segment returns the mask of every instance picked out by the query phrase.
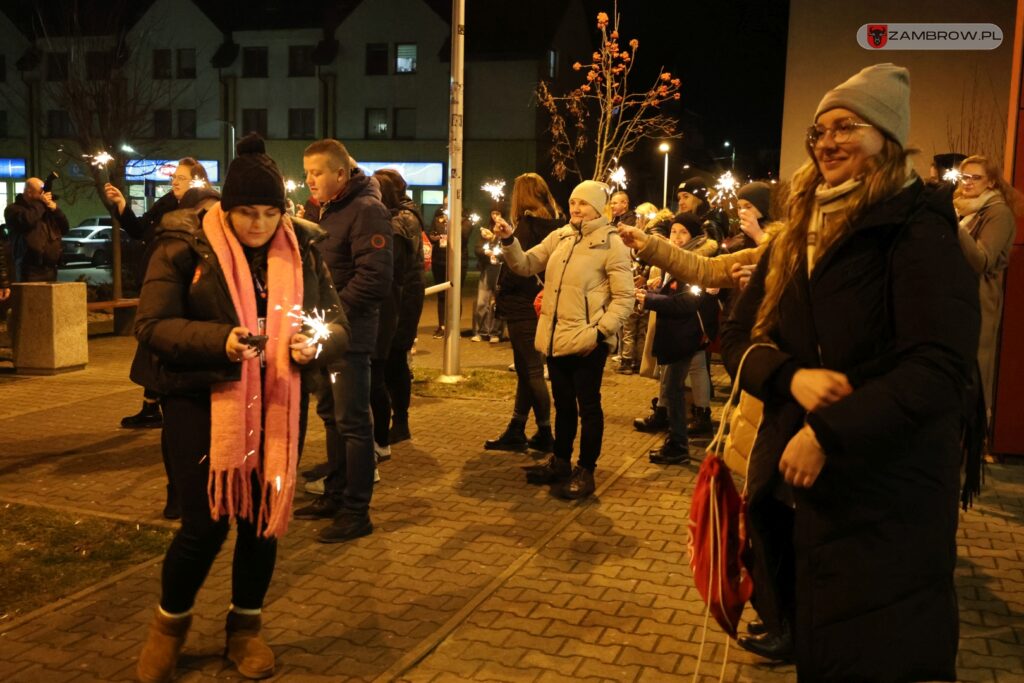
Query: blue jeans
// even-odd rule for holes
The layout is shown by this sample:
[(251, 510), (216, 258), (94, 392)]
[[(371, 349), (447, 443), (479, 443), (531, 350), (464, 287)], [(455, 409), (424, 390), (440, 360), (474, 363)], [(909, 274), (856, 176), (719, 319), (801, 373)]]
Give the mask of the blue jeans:
[(373, 436), (373, 424), (370, 409), (370, 354), (366, 352), (349, 352), (330, 365), (327, 372), (335, 377), (326, 376), (318, 393), (317, 413), (324, 421), (327, 437), (327, 453), (330, 470), (325, 482), (325, 495), (341, 505), (345, 510), (364, 514), (368, 512), (372, 495), (375, 464)]

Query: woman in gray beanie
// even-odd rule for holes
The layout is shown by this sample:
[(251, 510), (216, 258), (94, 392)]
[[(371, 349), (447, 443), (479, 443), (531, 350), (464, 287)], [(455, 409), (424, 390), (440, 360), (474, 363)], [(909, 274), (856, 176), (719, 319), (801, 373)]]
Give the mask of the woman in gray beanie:
[[(723, 331), (723, 354), (729, 368), (746, 391), (764, 400), (764, 417), (751, 456), (748, 482), (750, 531), (756, 558), (753, 569), (760, 613), (771, 630), (792, 623), (798, 678), (810, 681), (891, 681), (956, 680), (958, 617), (954, 580), (958, 496), (965, 389), (972, 379), (979, 328), (977, 281), (961, 254), (950, 199), (926, 188), (908, 164), (909, 72), (890, 63), (870, 66), (824, 95), (807, 135), (808, 160), (793, 177), (786, 229), (772, 240)], [(772, 654), (771, 644), (747, 636), (740, 643), (758, 654)]]
[[(514, 229), (500, 217), (496, 220), (494, 234), (503, 239), (505, 263), (515, 273), (526, 277), (545, 272), (543, 297), (534, 343), (537, 350), (546, 356), (555, 408), (554, 454), (543, 463), (527, 469), (529, 483), (559, 485), (559, 494), (566, 499), (586, 498), (595, 491), (594, 472), (601, 449), (604, 421), (600, 392), (601, 381), (609, 349), (615, 347), (619, 331), (633, 309), (634, 290), (629, 251), (603, 214), (609, 191), (605, 184), (587, 179), (575, 187), (569, 201), (570, 223), (549, 233), (541, 243), (524, 252), (512, 234)], [(581, 432), (578, 464), (572, 468), (572, 450), (578, 428)]]

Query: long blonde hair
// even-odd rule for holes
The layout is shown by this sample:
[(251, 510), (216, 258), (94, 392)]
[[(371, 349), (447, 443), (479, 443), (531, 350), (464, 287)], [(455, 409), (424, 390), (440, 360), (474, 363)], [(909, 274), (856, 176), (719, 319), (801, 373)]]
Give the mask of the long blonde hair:
[[(791, 181), (786, 226), (772, 241), (765, 283), (765, 291), (752, 332), (753, 340), (767, 340), (778, 323), (778, 306), (784, 292), (797, 274), (805, 259), (808, 229), (816, 207), (816, 191), (824, 179), (813, 156), (813, 148), (807, 146), (811, 158), (798, 169)], [(847, 207), (840, 214), (837, 229), (832, 232), (830, 242), (818, 244), (819, 253), (824, 253), (828, 247), (847, 232), (852, 224), (871, 206), (898, 193), (905, 184), (908, 176), (907, 158), (917, 150), (903, 148), (887, 136), (879, 153), (866, 161), (866, 168), (862, 176), (863, 184), (855, 190)]]

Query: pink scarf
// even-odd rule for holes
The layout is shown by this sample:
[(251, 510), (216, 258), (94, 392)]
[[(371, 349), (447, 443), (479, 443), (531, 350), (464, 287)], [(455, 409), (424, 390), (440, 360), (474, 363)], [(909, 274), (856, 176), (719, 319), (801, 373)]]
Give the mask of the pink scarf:
[[(301, 308), (303, 299), (302, 263), (291, 220), (285, 215), (270, 242), (267, 258), (268, 299), (266, 329), (267, 334), (265, 379), (261, 388), (259, 360), (243, 360), (241, 380), (213, 385), (211, 396), (211, 434), (208, 491), (212, 519), (217, 520), (225, 515), (253, 521), (252, 473), (256, 471), (262, 491), (257, 529), (265, 537), (278, 537), (284, 535), (289, 523), (296, 479), (300, 388), (299, 370), (291, 360), (289, 342), (300, 323), (286, 314)], [(240, 325), (248, 328), (253, 335), (257, 333), (256, 297), (251, 272), (241, 245), (227, 221), (227, 215), (218, 203), (206, 213), (203, 229), (221, 266)], [(261, 430), (263, 437), (262, 458), (260, 453)]]

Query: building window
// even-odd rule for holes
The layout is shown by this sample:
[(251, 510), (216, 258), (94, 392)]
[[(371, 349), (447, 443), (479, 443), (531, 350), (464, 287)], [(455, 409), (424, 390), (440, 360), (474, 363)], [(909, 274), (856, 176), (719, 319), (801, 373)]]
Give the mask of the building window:
[(242, 78), (264, 78), (268, 77), (268, 48), (264, 47), (245, 47), (243, 50), (243, 59)]
[(366, 75), (386, 75), (389, 73), (388, 66), (388, 44), (383, 43), (366, 44)]
[(315, 115), (314, 108), (291, 108), (289, 111), (289, 139), (314, 139)]
[(48, 133), (51, 138), (67, 138), (72, 136), (72, 131), (71, 120), (68, 112), (64, 110), (49, 110), (47, 113)]
[(396, 73), (415, 73), (417, 65), (417, 44), (396, 44), (396, 56), (395, 69)]
[(196, 79), (196, 53), (194, 48), (182, 48), (177, 50), (177, 79)]
[(0, 138), (8, 138), (8, 118), (6, 110), (0, 110)]
[(160, 139), (167, 139), (172, 137), (172, 111), (169, 109), (158, 109), (153, 111), (153, 127), (154, 137)]
[(366, 132), (365, 137), (368, 139), (386, 139), (390, 137), (389, 131), (388, 110), (385, 108), (366, 108)]
[(172, 78), (172, 54), (170, 49), (153, 49), (153, 78), (159, 80)]
[(401, 139), (414, 139), (416, 136), (416, 108), (396, 108), (394, 111), (394, 137)]
[(68, 77), (69, 67), (69, 56), (67, 52), (55, 52), (47, 54), (46, 67), (46, 79), (53, 82), (62, 81), (66, 81)]
[(197, 118), (195, 109), (179, 109), (177, 113), (178, 117), (178, 137), (185, 139), (192, 139), (196, 138), (196, 124)]
[(315, 75), (314, 65), (312, 60), (313, 46), (289, 46), (289, 70), (288, 75), (291, 77), (310, 77)]
[(93, 81), (110, 79), (112, 68), (112, 53), (105, 51), (88, 51), (85, 56), (87, 79)]
[(242, 127), (245, 134), (255, 132), (264, 138), (268, 138), (267, 129), (267, 109), (242, 109)]

